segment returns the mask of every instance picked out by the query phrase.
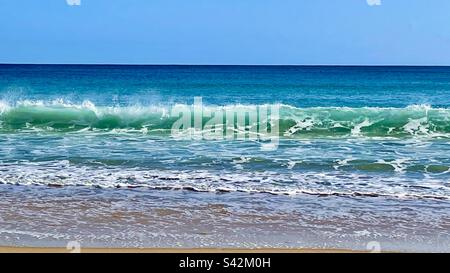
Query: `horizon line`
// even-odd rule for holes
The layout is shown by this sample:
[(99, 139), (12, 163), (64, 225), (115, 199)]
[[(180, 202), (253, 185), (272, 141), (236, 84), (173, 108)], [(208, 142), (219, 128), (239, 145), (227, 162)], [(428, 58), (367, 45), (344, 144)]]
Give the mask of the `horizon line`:
[(0, 62), (0, 65), (62, 65), (69, 65), (92, 66), (277, 66), (318, 67), (450, 67), (450, 64), (212, 64), (190, 63), (124, 63), (10, 63), (6, 63)]

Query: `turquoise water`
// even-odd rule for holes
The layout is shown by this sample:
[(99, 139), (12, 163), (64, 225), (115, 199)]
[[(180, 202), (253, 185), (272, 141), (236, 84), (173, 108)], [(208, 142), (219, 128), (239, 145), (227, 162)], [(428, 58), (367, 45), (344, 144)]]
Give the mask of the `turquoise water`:
[[(245, 223), (244, 213), (256, 218), (246, 224), (250, 227), (266, 222), (257, 217), (268, 216), (286, 218), (276, 223), (286, 226), (289, 235), (266, 242), (245, 228), (240, 234), (250, 233), (249, 238), (237, 236), (244, 246), (330, 246), (319, 243), (333, 234), (337, 239), (330, 247), (364, 248), (364, 241), (382, 240), (393, 249), (416, 249), (448, 250), (448, 245), (434, 248), (423, 241), (450, 241), (448, 232), (450, 189), (450, 67), (326, 67), (276, 66), (90, 66), (68, 65), (0, 65), (0, 183), (4, 185), (1, 192), (8, 197), (4, 207), (24, 199), (45, 198), (48, 203), (58, 204), (63, 196), (84, 196), (85, 191), (95, 191), (82, 202), (101, 203), (105, 208), (101, 215), (114, 213), (118, 209), (104, 204), (111, 200), (127, 202), (128, 195), (138, 190), (136, 205), (124, 204), (142, 213), (145, 207), (157, 208), (155, 197), (172, 199), (161, 209), (183, 211), (198, 203), (234, 207), (233, 221), (227, 221), (225, 229), (216, 232), (223, 234), (238, 227), (232, 223)], [(234, 140), (174, 139), (170, 129), (177, 119), (167, 114), (178, 104), (192, 109), (195, 97), (201, 97), (205, 108), (213, 111), (237, 107), (279, 106), (279, 142), (276, 149), (266, 150), (259, 141)], [(78, 238), (86, 230), (76, 224), (72, 232), (60, 230), (54, 234), (38, 223), (31, 231), (18, 222), (0, 219), (7, 228), (3, 230), (1, 242), (12, 243), (11, 238), (18, 234), (35, 245), (37, 238), (58, 242), (57, 238)], [(123, 236), (122, 230), (117, 227), (100, 231), (90, 230), (89, 241), (92, 245), (100, 245)], [(73, 211), (73, 207), (66, 213), (54, 212), (36, 217), (62, 224)], [(181, 216), (156, 231), (142, 225), (140, 231), (149, 236), (169, 227), (173, 229), (177, 221), (196, 226)], [(297, 223), (299, 211), (309, 216), (308, 224), (288, 225), (289, 220)], [(178, 242), (183, 246), (203, 246), (194, 243), (186, 233)], [(372, 213), (374, 217), (358, 224), (347, 219)], [(259, 231), (263, 234), (283, 232), (283, 228), (271, 229), (269, 225)], [(21, 219), (28, 213), (24, 207), (9, 218)], [(144, 246), (155, 246), (154, 240), (141, 240)], [(302, 201), (315, 208), (306, 214)], [(338, 217), (329, 211), (342, 204)], [(268, 202), (256, 205), (255, 194)], [(136, 239), (120, 241), (126, 246), (135, 244)], [(210, 240), (207, 246), (221, 246), (220, 241)], [(307, 228), (316, 228), (314, 236), (308, 237)], [(139, 221), (133, 218), (129, 223), (135, 230)], [(361, 245), (351, 245), (356, 235)], [(212, 231), (215, 227), (214, 221), (206, 224)], [(155, 217), (154, 222), (164, 226), (161, 219)], [(404, 219), (399, 228), (394, 219)], [(225, 220), (219, 217), (216, 224), (220, 226)], [(4, 208), (3, 215), (10, 215), (11, 211)], [(210, 218), (218, 217), (212, 209)], [(385, 227), (379, 219), (387, 219)], [(434, 228), (426, 228), (431, 221)], [(278, 203), (275, 210), (271, 201)], [(344, 228), (339, 221), (347, 222)], [(35, 229), (42, 231), (34, 236)]]

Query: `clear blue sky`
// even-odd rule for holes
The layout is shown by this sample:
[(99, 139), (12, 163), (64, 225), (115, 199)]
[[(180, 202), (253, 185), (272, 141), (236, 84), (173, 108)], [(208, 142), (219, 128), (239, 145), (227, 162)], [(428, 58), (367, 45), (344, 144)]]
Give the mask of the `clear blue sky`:
[(0, 0), (0, 63), (137, 63), (160, 64), (427, 64), (450, 65), (450, 0), (383, 0), (380, 6), (369, 6), (365, 0), (81, 0), (81, 6), (69, 6), (65, 0)]

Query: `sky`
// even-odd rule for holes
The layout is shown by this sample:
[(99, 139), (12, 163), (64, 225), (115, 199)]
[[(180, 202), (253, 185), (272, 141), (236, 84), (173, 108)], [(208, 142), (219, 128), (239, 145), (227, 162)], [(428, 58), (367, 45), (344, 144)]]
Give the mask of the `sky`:
[(450, 65), (450, 0), (213, 0), (0, 0), (0, 63), (98, 63), (121, 64), (287, 64), (420, 65)]

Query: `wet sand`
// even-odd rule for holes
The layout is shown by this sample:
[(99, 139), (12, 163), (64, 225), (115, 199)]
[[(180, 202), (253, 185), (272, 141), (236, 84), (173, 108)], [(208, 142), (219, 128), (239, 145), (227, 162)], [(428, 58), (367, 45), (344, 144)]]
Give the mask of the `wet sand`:
[[(85, 248), (81, 249), (81, 253), (365, 253), (356, 251), (341, 249), (306, 249), (298, 248), (294, 249), (284, 248), (286, 249), (278, 248), (265, 248), (251, 249), (229, 248)], [(72, 253), (65, 248), (49, 247), (0, 247), (0, 253)]]

